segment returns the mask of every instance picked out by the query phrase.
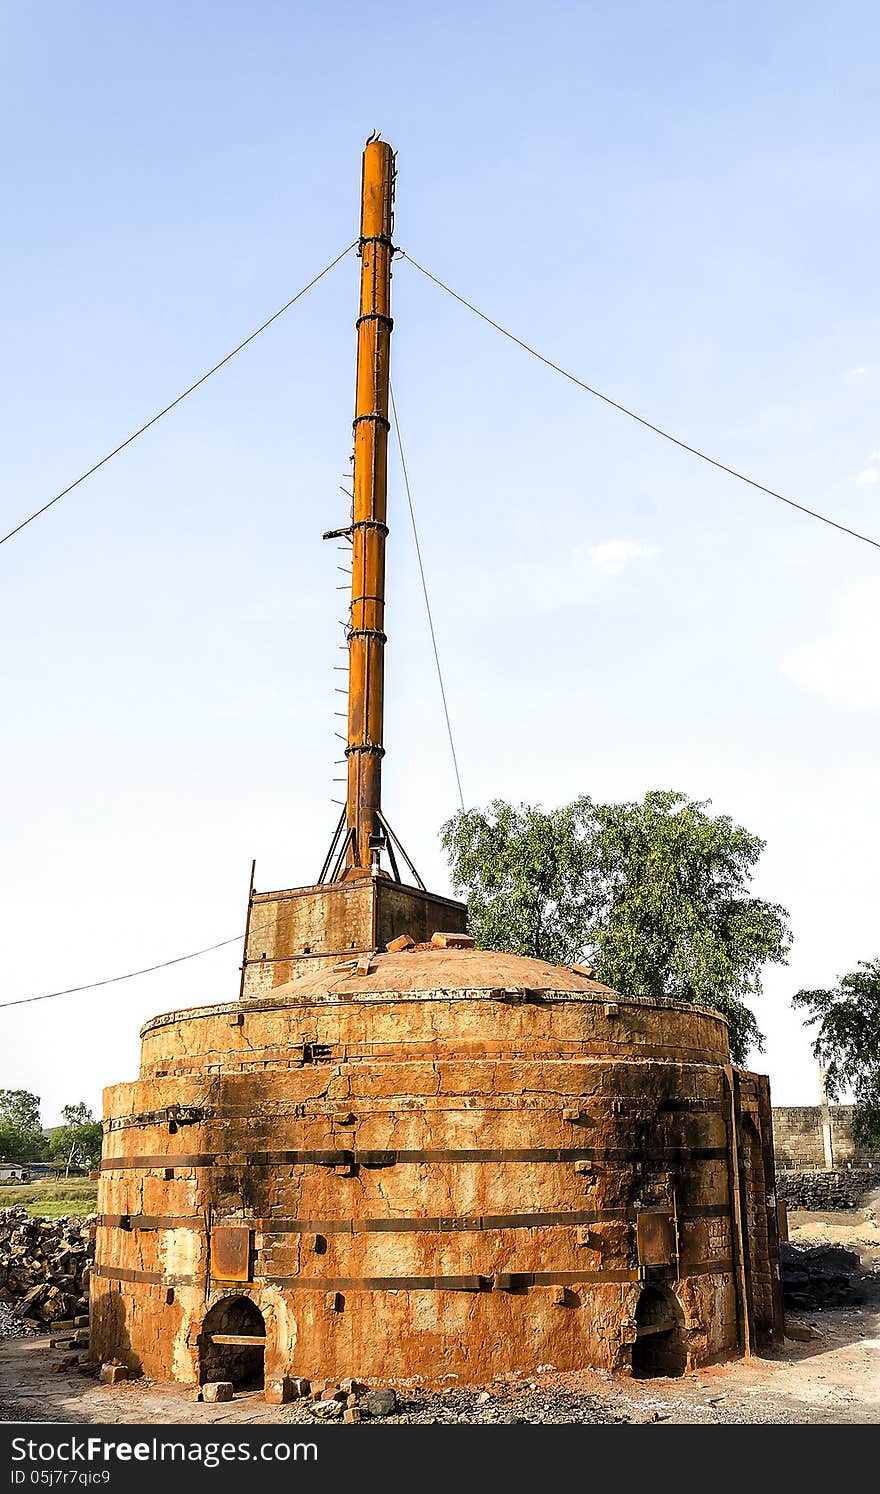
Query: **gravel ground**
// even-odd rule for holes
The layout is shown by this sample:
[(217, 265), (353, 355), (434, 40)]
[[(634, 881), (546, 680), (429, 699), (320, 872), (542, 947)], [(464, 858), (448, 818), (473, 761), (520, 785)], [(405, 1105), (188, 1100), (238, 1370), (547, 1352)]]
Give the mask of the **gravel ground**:
[(29, 1326), (14, 1311), (7, 1303), (0, 1302), (0, 1339), (6, 1339), (33, 1336), (37, 1335), (39, 1330)]
[[(808, 1341), (790, 1341), (766, 1358), (730, 1361), (675, 1380), (635, 1381), (594, 1372), (561, 1375), (548, 1369), (518, 1382), (500, 1380), (487, 1387), (396, 1384), (400, 1405), (394, 1416), (359, 1422), (359, 1426), (406, 1424), (427, 1425), (581, 1424), (587, 1425), (880, 1424), (880, 1312), (856, 1310), (815, 1313), (807, 1319), (816, 1326), (816, 1336)], [(271, 1408), (259, 1392), (239, 1392), (230, 1403), (212, 1404), (195, 1401), (186, 1387), (154, 1384), (142, 1378), (113, 1388), (99, 1384), (93, 1372), (46, 1373), (56, 1356), (45, 1336), (0, 1341), (0, 1420), (122, 1424), (296, 1425), (298, 1429), (328, 1424), (314, 1416), (307, 1400)]]

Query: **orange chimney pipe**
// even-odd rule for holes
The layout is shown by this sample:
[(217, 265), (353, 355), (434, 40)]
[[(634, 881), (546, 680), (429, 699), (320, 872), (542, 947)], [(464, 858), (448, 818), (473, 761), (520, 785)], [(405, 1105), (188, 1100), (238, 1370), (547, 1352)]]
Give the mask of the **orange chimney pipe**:
[(383, 749), (385, 564), (390, 339), (392, 324), (390, 313), (394, 176), (394, 153), (387, 143), (376, 140), (367, 143), (363, 156), (360, 246), (361, 270), (354, 437), (351, 610), (348, 631), (349, 662), (346, 819), (348, 834), (343, 876), (378, 863), (378, 848), (384, 837), (381, 821), (381, 768)]

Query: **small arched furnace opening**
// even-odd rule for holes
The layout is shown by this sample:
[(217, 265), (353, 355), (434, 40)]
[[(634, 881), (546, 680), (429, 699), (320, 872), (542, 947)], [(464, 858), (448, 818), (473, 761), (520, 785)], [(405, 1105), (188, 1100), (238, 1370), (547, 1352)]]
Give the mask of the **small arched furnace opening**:
[(682, 1327), (682, 1312), (674, 1293), (664, 1286), (648, 1285), (643, 1289), (636, 1308), (636, 1337), (632, 1351), (632, 1373), (635, 1378), (675, 1377), (684, 1374), (686, 1362), (686, 1351)]
[(264, 1384), (265, 1326), (261, 1312), (254, 1302), (245, 1296), (235, 1296), (222, 1299), (213, 1305), (206, 1315), (199, 1338), (199, 1378), (201, 1384), (216, 1381), (229, 1381), (239, 1389), (262, 1389)]

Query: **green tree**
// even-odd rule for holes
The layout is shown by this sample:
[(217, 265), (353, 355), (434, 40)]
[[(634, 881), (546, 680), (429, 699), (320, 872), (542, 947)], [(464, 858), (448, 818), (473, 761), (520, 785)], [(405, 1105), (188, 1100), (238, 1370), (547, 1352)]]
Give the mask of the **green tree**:
[(590, 896), (590, 854), (580, 802), (546, 813), (536, 806), (513, 806), (497, 799), (485, 810), (459, 812), (441, 828), (441, 840), (449, 858), (455, 888), (469, 895), (469, 928), (480, 947), (502, 949), (564, 965), (582, 957)]
[(89, 1168), (95, 1164), (100, 1157), (102, 1137), (102, 1124), (95, 1120), (89, 1107), (83, 1101), (73, 1105), (64, 1106), (62, 1110), (64, 1125), (53, 1131), (50, 1141), (50, 1154), (57, 1163), (64, 1163), (66, 1172), (72, 1167)]
[(763, 1039), (745, 998), (760, 995), (762, 966), (768, 962), (784, 962), (790, 943), (786, 910), (752, 895), (748, 885), (765, 843), (726, 816), (711, 816), (706, 804), (671, 791), (653, 791), (636, 803), (598, 804), (585, 796), (550, 814), (537, 807), (493, 801), (486, 810), (461, 811), (441, 828), (455, 889), (469, 898), (469, 928), (481, 947), (505, 949), (563, 964), (589, 959), (604, 982), (625, 992), (667, 997), (711, 1006), (728, 1018), (734, 1061), (745, 1062), (749, 1047), (762, 1047)]
[(880, 959), (859, 962), (857, 969), (839, 979), (837, 986), (830, 989), (800, 990), (793, 997), (793, 1006), (807, 1009), (806, 1024), (819, 1027), (813, 1045), (813, 1054), (825, 1065), (827, 1091), (831, 1099), (838, 1100), (843, 1090), (851, 1090), (854, 1100), (853, 1132), (856, 1145), (880, 1150)]
[(25, 1162), (44, 1156), (46, 1144), (40, 1118), (40, 1097), (24, 1090), (0, 1089), (0, 1155), (6, 1161)]

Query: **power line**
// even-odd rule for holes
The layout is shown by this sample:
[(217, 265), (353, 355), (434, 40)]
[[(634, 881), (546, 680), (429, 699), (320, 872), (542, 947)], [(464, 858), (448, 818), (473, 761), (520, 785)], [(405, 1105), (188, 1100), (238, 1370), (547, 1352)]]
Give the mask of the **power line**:
[(447, 700), (426, 580), (411, 491), (393, 388), (389, 379), (389, 389), (396, 436), (410, 515), (427, 615), (449, 741), (462, 811), (465, 809), (465, 805)]
[(4, 544), (77, 487), (142, 435), (228, 363), (287, 311), (337, 265), (356, 246), (357, 239), (338, 255), (282, 306), (210, 369), (113, 449), (0, 539), (0, 545)]
[(0, 1009), (28, 1004), (86, 991), (124, 981), (178, 964), (241, 941), (243, 937), (241, 934), (200, 950), (122, 975), (50, 993), (0, 1003)]
[(724, 463), (669, 432), (584, 381), (534, 348), (446, 284), (401, 248), (395, 251), (428, 279), (493, 328), (542, 363), (580, 388), (676, 446), (718, 469), (792, 508), (871, 546), (880, 549), (880, 541), (853, 529), (774, 490)]

